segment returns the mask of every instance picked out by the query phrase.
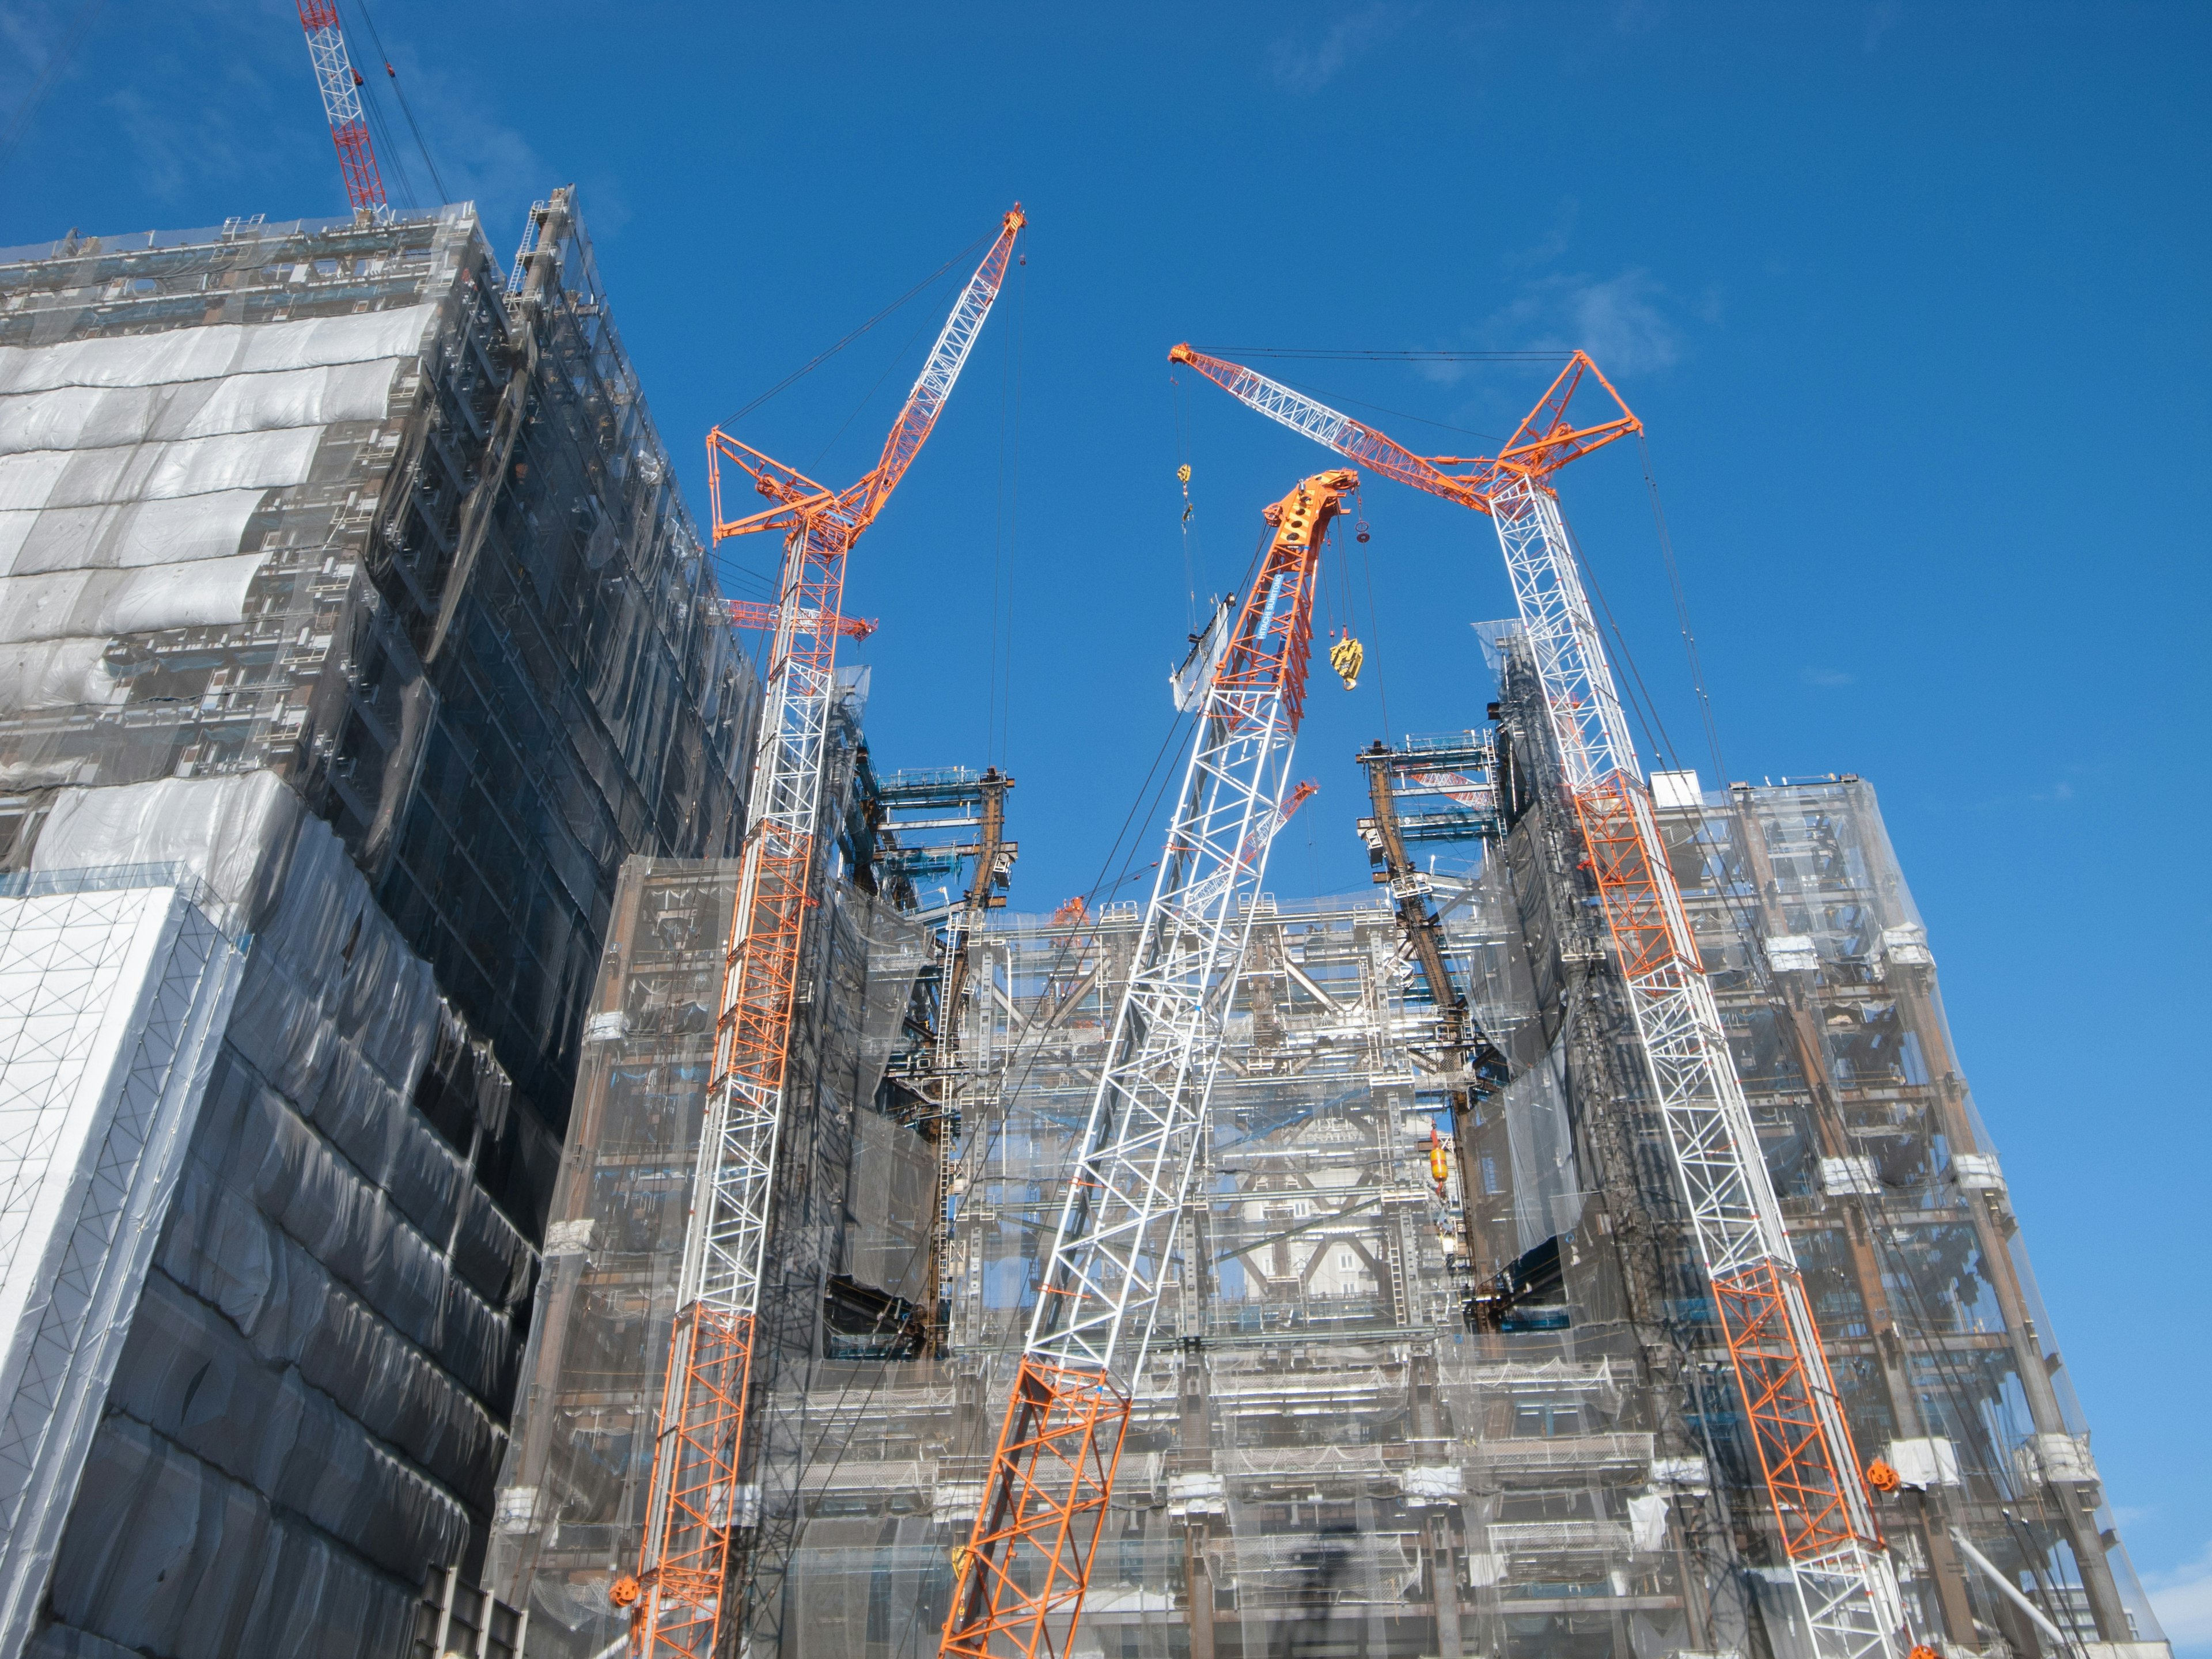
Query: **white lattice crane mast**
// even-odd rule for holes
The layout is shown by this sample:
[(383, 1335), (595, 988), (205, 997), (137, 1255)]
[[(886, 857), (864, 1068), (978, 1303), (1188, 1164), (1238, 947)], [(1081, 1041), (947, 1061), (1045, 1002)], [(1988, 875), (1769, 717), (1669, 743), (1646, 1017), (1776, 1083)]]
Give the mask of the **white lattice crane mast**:
[(1272, 838), (1311, 787), (1286, 788), (1308, 666), (1315, 574), (1328, 528), (1359, 480), (1347, 469), (1310, 477), (1266, 513), (1273, 532), (1254, 584), (1227, 631), (1201, 644), (1203, 702), (1181, 793), (1070, 1181), (977, 1518), (958, 1559), (941, 1654), (975, 1659), (1037, 1659), (1069, 1651), (1158, 1304), (1218, 1062), (1224, 1029)]
[[(1893, 1571), (1875, 1526), (1855, 1450), (1733, 1059), (1686, 915), (1550, 479), (1566, 463), (1643, 428), (1589, 357), (1578, 351), (1497, 458), (1418, 457), (1375, 429), (1259, 374), (1181, 345), (1170, 353), (1267, 416), (1383, 474), (1488, 514), (1495, 526), (1620, 968), (1647, 1068), (1724, 1334), (1800, 1601), (1822, 1659), (1892, 1659), (1910, 1642)], [(1577, 428), (1566, 413), (1585, 374), (1611, 396), (1617, 415)]]
[[(928, 435), (998, 295), (1024, 216), (1017, 204), (957, 302), (887, 439), (878, 465), (847, 489), (832, 491), (716, 429), (708, 437), (714, 538), (778, 530), (786, 537), (765, 700), (753, 767), (741, 875), (719, 1007), (716, 1046), (695, 1176), (638, 1575), (616, 1585), (617, 1602), (634, 1605), (634, 1648), (649, 1659), (708, 1659), (721, 1625), (732, 1530), (748, 1522), (740, 1487), (754, 1340), (759, 1311), (804, 925), (814, 878), (823, 774), (834, 699), (836, 641), (848, 629), (840, 611), (848, 553), (878, 514)], [(732, 459), (775, 505), (746, 518), (723, 518), (720, 462)]]

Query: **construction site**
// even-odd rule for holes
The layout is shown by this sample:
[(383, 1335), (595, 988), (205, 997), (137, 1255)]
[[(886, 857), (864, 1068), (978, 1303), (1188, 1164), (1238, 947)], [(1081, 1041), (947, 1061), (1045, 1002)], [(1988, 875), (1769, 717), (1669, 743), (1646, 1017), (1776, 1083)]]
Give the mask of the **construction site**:
[[(629, 354), (574, 189), (550, 191), (509, 258), (470, 204), (403, 212), (386, 204), (335, 13), (301, 0), (353, 212), (0, 249), (0, 1659), (281, 1655), (448, 1659), (2172, 1659), (2129, 1558), (2005, 1181), (2002, 1105), (1985, 1121), (1956, 1057), (1930, 938), (1867, 779), (1846, 772), (1757, 784), (1651, 767), (1565, 525), (1577, 462), (1644, 433), (1632, 386), (1577, 349), (1492, 455), (1427, 458), (1286, 383), (1164, 338), (1184, 377), (1310, 441), (1310, 463), (1248, 505), (1254, 562), (1191, 634), (1162, 619), (1179, 733), (1136, 888), (1068, 896), (1023, 887), (1024, 792), (982, 756), (872, 750), (870, 706), (934, 694), (843, 663), (846, 562), (926, 448), (1020, 252), (1023, 207), (994, 226), (868, 471), (824, 484), (718, 427), (705, 501), (688, 503)], [(1307, 699), (1363, 672), (1358, 641), (1316, 641), (1316, 595), (1366, 492), (1417, 490), (1478, 514), (1504, 559), (1496, 620), (1474, 618), (1449, 730), (1383, 733), (1353, 757), (1364, 799), (1314, 800), (1293, 757)], [(1290, 821), (1366, 852), (1358, 891), (1279, 899), (1269, 848)], [(757, 535), (779, 572), (770, 603), (726, 595), (716, 549)]]

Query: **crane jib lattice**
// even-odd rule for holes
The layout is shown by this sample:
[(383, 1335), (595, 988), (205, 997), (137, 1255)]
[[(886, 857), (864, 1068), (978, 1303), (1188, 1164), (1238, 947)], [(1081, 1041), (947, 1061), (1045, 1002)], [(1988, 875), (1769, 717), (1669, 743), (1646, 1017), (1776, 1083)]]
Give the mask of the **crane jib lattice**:
[(1171, 1231), (1187, 1194), (1219, 1057), (1229, 986), (1241, 968), (1271, 840), (1310, 787), (1288, 784), (1310, 648), (1310, 619), (1319, 552), (1358, 476), (1344, 469), (1309, 478), (1267, 511), (1271, 541), (1208, 683), (1176, 807), (1066, 1194), (975, 1523), (957, 1558), (954, 1595), (939, 1651), (971, 1659), (1066, 1654), (1078, 1620), (1169, 1261)]
[[(1268, 417), (1389, 476), (1490, 515), (1497, 532), (1644, 1055), (1723, 1334), (1796, 1593), (1821, 1659), (1895, 1659), (1910, 1639), (1892, 1564), (1876, 1532), (1856, 1456), (1748, 1110), (1635, 757), (1611, 670), (1548, 478), (1568, 462), (1643, 428), (1591, 361), (1578, 351), (1495, 458), (1418, 457), (1375, 429), (1249, 370), (1178, 345), (1170, 353)], [(1583, 427), (1573, 424), (1569, 405), (1585, 379), (1604, 388), (1618, 411)]]
[[(731, 1595), (732, 1535), (759, 1521), (757, 1488), (745, 1481), (747, 1425), (793, 1013), (806, 915), (817, 876), (817, 831), (836, 686), (836, 654), (847, 559), (927, 439), (1001, 287), (1024, 215), (1017, 205), (958, 299), (892, 428), (878, 465), (844, 491), (831, 491), (716, 429), (708, 438), (714, 538), (775, 531), (785, 537), (765, 699), (748, 799), (748, 827), (718, 1012), (715, 1048), (696, 1163), (638, 1574), (617, 1584), (617, 1600), (634, 1603), (634, 1647), (648, 1659), (705, 1659), (716, 1650)], [(723, 517), (720, 466), (729, 460), (775, 505), (745, 518)]]

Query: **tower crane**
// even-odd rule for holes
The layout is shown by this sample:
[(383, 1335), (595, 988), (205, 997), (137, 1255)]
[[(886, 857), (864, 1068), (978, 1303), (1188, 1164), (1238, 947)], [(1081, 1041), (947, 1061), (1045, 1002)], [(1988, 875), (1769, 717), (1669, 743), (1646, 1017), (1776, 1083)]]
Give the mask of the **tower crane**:
[[(840, 610), (848, 554), (876, 519), (927, 438), (997, 297), (1025, 216), (1017, 204), (955, 305), (891, 428), (877, 465), (842, 491), (823, 486), (716, 428), (708, 437), (714, 540), (775, 530), (785, 537), (767, 693), (755, 756), (740, 878), (718, 1009), (715, 1048), (692, 1190), (638, 1575), (617, 1585), (617, 1596), (634, 1604), (634, 1648), (647, 1659), (707, 1659), (720, 1630), (732, 1532), (748, 1522), (739, 1477), (805, 916), (814, 882), (820, 793), (834, 696), (836, 640), (847, 630)], [(728, 459), (773, 505), (750, 516), (725, 518), (720, 471)]]
[(386, 194), (372, 144), (362, 95), (363, 78), (352, 66), (333, 0), (297, 0), (297, 7), (351, 208), (377, 211), (386, 208)]
[(1311, 787), (1286, 788), (1309, 663), (1315, 578), (1328, 527), (1359, 483), (1356, 472), (1343, 468), (1310, 477), (1263, 514), (1273, 532), (1242, 607), (1223, 609), (1191, 656), (1203, 690), (1184, 779), (1072, 1172), (977, 1516), (960, 1553), (939, 1654), (969, 1659), (1032, 1658), (1069, 1651), (1168, 1267), (1172, 1233), (1187, 1191), (1218, 1062), (1225, 1019), (1272, 839)]
[[(1709, 1280), (1800, 1604), (1822, 1659), (1893, 1659), (1909, 1638), (1893, 1567), (1876, 1529), (1850, 1433), (1735, 1068), (1662, 842), (1614, 684), (1550, 480), (1566, 464), (1644, 428), (1590, 359), (1578, 350), (1495, 458), (1419, 457), (1370, 427), (1243, 367), (1176, 345), (1169, 356), (1213, 380), (1249, 407), (1382, 474), (1489, 515), (1498, 537), (1575, 811), (1703, 1267)], [(1613, 411), (1578, 427), (1567, 411), (1585, 380), (1603, 389)]]

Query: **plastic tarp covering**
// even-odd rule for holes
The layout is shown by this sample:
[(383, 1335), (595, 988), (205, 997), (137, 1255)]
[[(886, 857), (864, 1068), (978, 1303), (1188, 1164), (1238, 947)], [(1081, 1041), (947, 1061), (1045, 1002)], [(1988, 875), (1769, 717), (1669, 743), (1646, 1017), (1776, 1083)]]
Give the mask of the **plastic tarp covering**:
[(739, 862), (630, 860), (623, 871), (604, 968), (587, 1015), (585, 1053), (547, 1235), (546, 1255), (512, 1449), (501, 1475), (487, 1584), (502, 1601), (530, 1610), (532, 1654), (594, 1656), (624, 1639), (627, 1621), (605, 1599), (616, 1570), (634, 1565), (642, 1534), (644, 1498), (714, 1040), (724, 946), (741, 869)]
[(41, 1643), (97, 1639), (160, 1655), (245, 1651), (386, 1654), (410, 1625), (425, 1571), (462, 1559), (484, 1532), (536, 1255), (471, 1172), (509, 1108), (510, 1088), (441, 1001), (429, 967), (407, 949), (336, 836), (270, 774), (61, 792), (39, 842), (31, 884), (69, 881), (88, 865), (185, 867), (205, 877), (208, 905), (251, 921), (255, 934), (170, 1187), (143, 1224), (152, 1267), (134, 1310), (115, 1319), (120, 1351), (83, 1481), (61, 1490), (49, 1601), (62, 1622)]
[(21, 1652), (36, 1616), (153, 1252), (239, 979), (240, 951), (196, 903), (195, 884), (50, 889), (19, 881), (21, 895), (0, 896), (0, 1654)]

